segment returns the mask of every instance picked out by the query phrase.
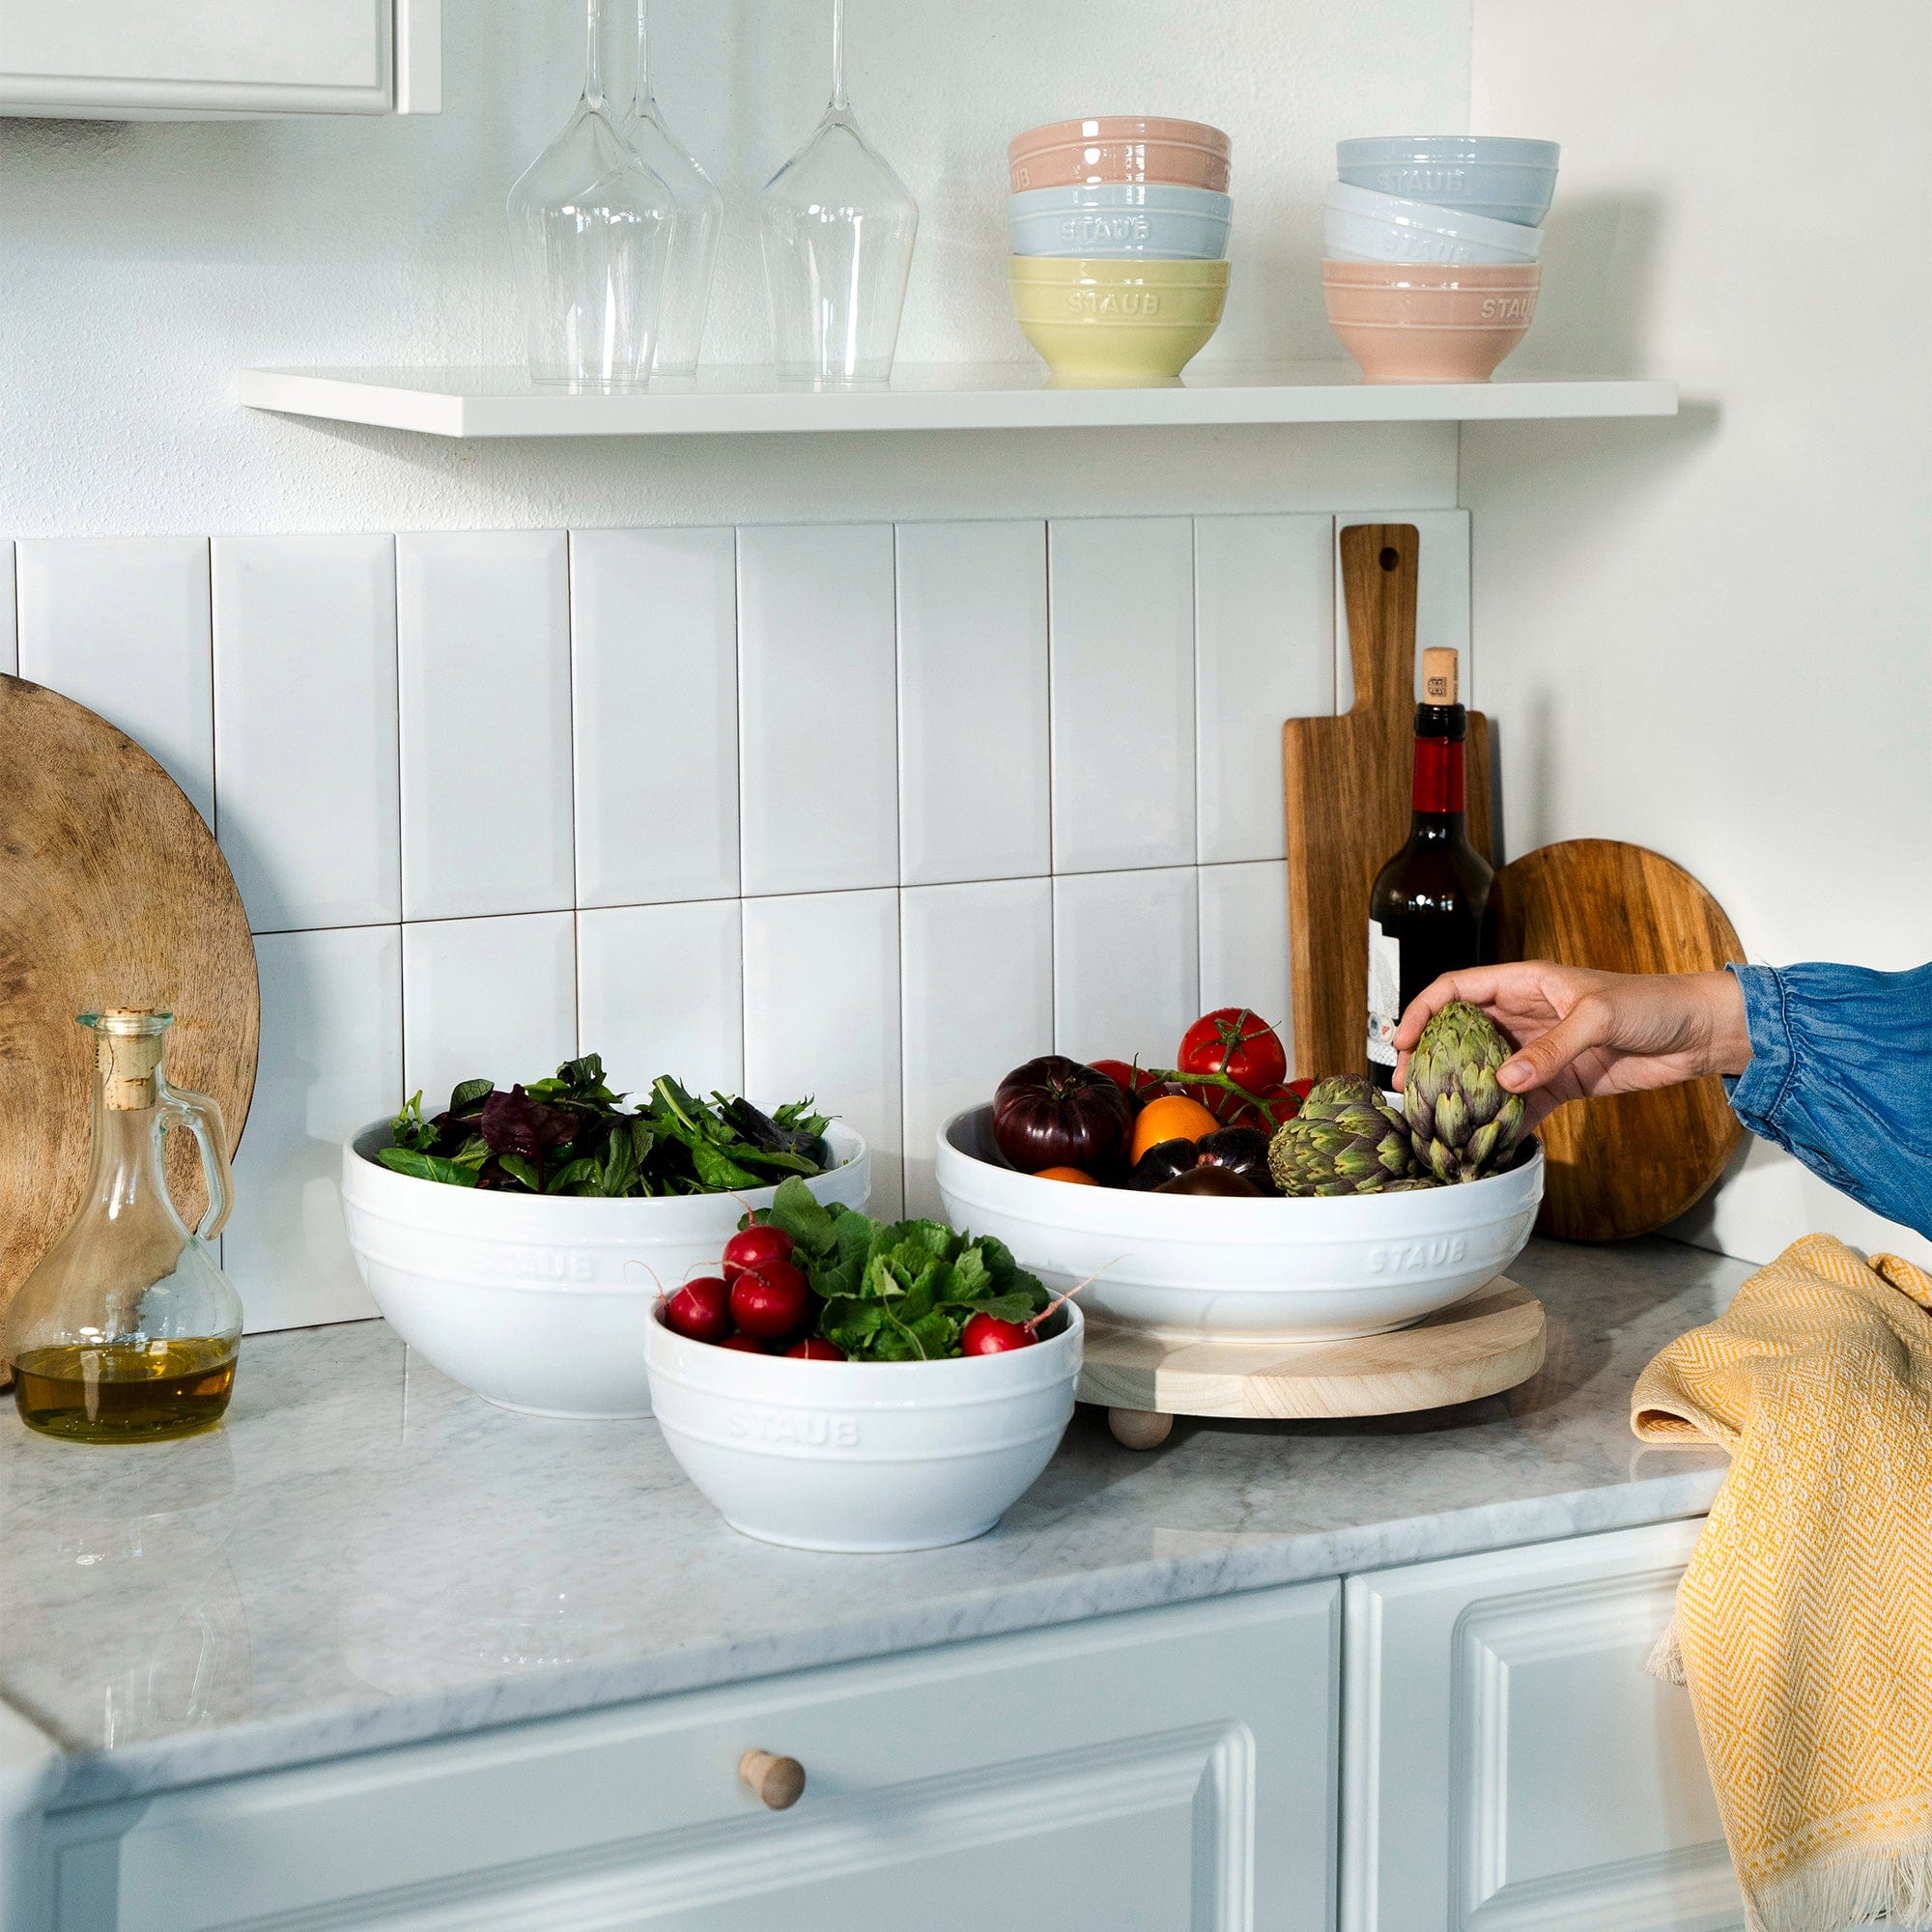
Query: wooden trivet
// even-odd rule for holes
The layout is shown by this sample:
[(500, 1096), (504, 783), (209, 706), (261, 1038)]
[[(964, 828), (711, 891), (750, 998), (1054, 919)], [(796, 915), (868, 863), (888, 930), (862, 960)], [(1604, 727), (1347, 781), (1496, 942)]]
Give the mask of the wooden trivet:
[(1471, 1296), (1410, 1326), (1383, 1334), (1327, 1342), (1186, 1341), (1089, 1324), (1077, 1400), (1108, 1407), (1113, 1435), (1130, 1448), (1152, 1448), (1166, 1438), (1175, 1415), (1276, 1419), (1308, 1419), (1389, 1414), (1449, 1406), (1512, 1388), (1535, 1374), (1544, 1361), (1546, 1316), (1542, 1304), (1520, 1286), (1501, 1275)]

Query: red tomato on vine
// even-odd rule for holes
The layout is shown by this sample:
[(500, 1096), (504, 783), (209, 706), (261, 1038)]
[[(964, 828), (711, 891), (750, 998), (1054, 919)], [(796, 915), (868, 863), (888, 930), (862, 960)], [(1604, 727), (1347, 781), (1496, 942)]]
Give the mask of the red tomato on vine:
[(1223, 1008), (1205, 1014), (1187, 1030), (1180, 1046), (1177, 1067), (1185, 1074), (1223, 1074), (1253, 1094), (1281, 1086), (1288, 1070), (1283, 1043), (1271, 1025), (1248, 1009)]

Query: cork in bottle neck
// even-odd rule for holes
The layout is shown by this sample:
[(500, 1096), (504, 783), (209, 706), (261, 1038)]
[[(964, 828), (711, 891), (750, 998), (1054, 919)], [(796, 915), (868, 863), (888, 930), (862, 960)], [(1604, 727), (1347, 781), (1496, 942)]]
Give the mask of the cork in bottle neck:
[(1447, 647), (1429, 647), (1423, 652), (1422, 703), (1435, 706), (1451, 706), (1459, 702), (1459, 663), (1457, 650)]
[(145, 1008), (118, 1008), (79, 1016), (96, 1034), (97, 1066), (100, 1077), (102, 1103), (109, 1111), (136, 1111), (155, 1108), (158, 1099), (159, 1068), (164, 1055), (164, 1036), (173, 1016), (164, 1010)]

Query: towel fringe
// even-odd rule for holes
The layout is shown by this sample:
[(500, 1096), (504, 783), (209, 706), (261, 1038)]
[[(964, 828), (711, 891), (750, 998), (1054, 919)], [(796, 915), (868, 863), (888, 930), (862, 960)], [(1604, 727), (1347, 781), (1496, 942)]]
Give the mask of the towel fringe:
[(1644, 1659), (1643, 1668), (1646, 1675), (1682, 1687), (1688, 1687), (1688, 1679), (1680, 1643), (1678, 1622), (1674, 1612), (1670, 1622)]
[(1747, 1903), (1750, 1932), (1851, 1932), (1855, 1928), (1881, 1921), (1895, 1932), (1923, 1932), (1932, 1925), (1932, 1835), (1911, 1843), (1878, 1850), (1856, 1849), (1811, 1861), (1798, 1870), (1763, 1889)]

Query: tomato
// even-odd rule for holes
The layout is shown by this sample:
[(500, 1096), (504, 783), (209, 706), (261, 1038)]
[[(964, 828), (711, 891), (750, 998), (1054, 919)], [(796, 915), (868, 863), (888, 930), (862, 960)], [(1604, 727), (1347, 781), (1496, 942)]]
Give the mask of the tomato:
[(1064, 1165), (1038, 1170), (1035, 1177), (1066, 1183), (1094, 1186), (1098, 1184), (1092, 1176), (1077, 1168)]
[(1194, 1142), (1216, 1130), (1220, 1123), (1207, 1108), (1185, 1095), (1174, 1094), (1156, 1097), (1145, 1105), (1135, 1121), (1130, 1156), (1136, 1162), (1151, 1149), (1163, 1142), (1178, 1140)]
[(1116, 1059), (1102, 1059), (1088, 1063), (1096, 1070), (1104, 1074), (1126, 1093), (1136, 1107), (1164, 1091), (1162, 1083), (1150, 1071)]
[(1180, 1072), (1193, 1074), (1221, 1073), (1251, 1093), (1282, 1084), (1288, 1071), (1285, 1051), (1275, 1029), (1249, 1009), (1223, 1008), (1202, 1016), (1186, 1031), (1177, 1064)]
[(1205, 1108), (1224, 1126), (1258, 1124), (1259, 1117), (1242, 1097), (1228, 1088), (1204, 1084), (1182, 1083), (1177, 1091)]

